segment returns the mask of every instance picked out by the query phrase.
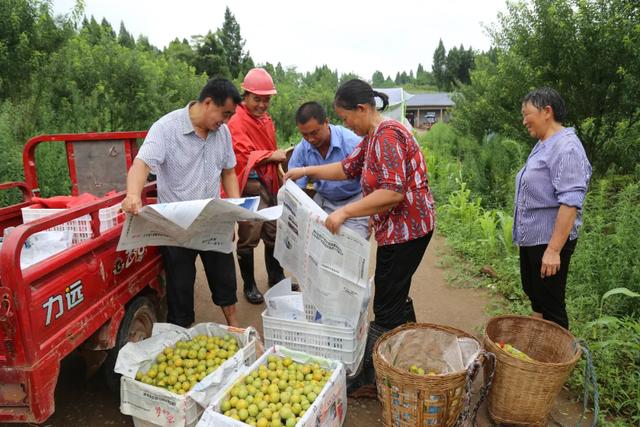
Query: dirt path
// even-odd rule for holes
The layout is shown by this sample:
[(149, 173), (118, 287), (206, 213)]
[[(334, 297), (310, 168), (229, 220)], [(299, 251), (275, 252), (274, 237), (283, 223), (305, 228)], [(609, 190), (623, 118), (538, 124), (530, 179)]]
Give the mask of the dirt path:
[[(437, 234), (432, 241), (422, 262), (414, 277), (411, 293), (418, 321), (448, 325), (464, 330), (477, 336), (487, 318), (485, 309), (491, 298), (486, 291), (472, 288), (454, 288), (447, 283), (447, 271), (438, 263), (448, 252), (444, 239)], [(109, 394), (100, 378), (84, 380), (82, 362), (76, 357), (70, 357), (65, 360), (56, 393), (56, 413), (43, 425), (52, 427), (85, 426), (97, 427), (119, 425), (132, 426), (131, 418), (119, 413), (119, 397)], [(357, 400), (349, 399), (345, 427), (372, 427), (382, 425), (380, 404), (376, 401), (363, 399)], [(200, 266), (196, 286), (196, 322), (224, 322), (221, 311), (212, 304), (204, 275)], [(238, 270), (238, 307), (239, 319), (242, 325), (254, 325), (262, 334), (262, 323), (260, 315), (265, 306), (254, 306), (245, 302), (241, 290), (241, 282)], [(563, 392), (556, 402), (556, 407), (552, 414), (554, 419), (564, 425), (575, 425), (582, 407), (568, 400), (568, 393)], [(256, 252), (256, 278), (262, 290), (266, 290), (266, 275), (262, 258), (263, 254), (260, 246)], [(478, 420), (480, 426), (492, 425), (483, 407)], [(375, 257), (375, 247), (372, 252), (372, 261)], [(374, 261), (370, 272), (373, 274)]]

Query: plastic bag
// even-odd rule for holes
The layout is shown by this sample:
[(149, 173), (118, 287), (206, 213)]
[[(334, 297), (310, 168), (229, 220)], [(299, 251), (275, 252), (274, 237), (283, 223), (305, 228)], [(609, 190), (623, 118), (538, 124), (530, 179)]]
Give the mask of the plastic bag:
[(462, 371), (475, 360), (480, 350), (479, 343), (474, 339), (463, 337), (459, 338), (451, 333), (435, 329), (420, 329), (405, 330), (386, 340), (380, 348), (380, 354), (386, 362), (398, 369), (409, 371), (418, 367), (428, 373), (444, 374)]
[(266, 292), (264, 296), (268, 315), (277, 318), (291, 320), (301, 320), (306, 321), (305, 310), (302, 293), (291, 291), (291, 278), (285, 278)]
[(45, 231), (34, 234), (27, 239), (22, 250), (20, 261), (22, 270), (26, 268), (67, 249), (72, 245), (73, 232), (69, 230), (64, 231)]

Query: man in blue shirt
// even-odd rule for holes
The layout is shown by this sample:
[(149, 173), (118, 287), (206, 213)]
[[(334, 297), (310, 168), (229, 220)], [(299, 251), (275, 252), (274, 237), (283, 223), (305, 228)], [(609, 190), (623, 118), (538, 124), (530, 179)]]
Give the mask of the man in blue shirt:
[[(302, 141), (296, 146), (288, 164), (288, 168), (322, 165), (341, 161), (349, 155), (360, 142), (361, 138), (349, 130), (343, 127), (329, 124), (326, 112), (318, 102), (307, 102), (300, 106), (296, 114), (296, 124), (303, 137)], [(316, 193), (314, 201), (328, 214), (339, 208), (362, 198), (361, 186), (358, 179), (336, 181), (320, 180), (314, 182)], [(369, 218), (365, 217), (349, 218), (344, 225), (356, 232), (365, 239), (369, 239)], [(307, 185), (307, 176), (296, 181), (297, 185), (304, 189)]]

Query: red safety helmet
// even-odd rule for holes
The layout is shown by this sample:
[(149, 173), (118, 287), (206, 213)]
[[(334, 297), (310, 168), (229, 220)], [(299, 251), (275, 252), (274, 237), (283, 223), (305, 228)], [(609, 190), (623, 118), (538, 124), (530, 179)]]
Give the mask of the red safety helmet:
[(273, 82), (272, 78), (266, 70), (262, 68), (252, 68), (246, 75), (241, 86), (242, 90), (259, 95), (275, 95), (277, 92)]

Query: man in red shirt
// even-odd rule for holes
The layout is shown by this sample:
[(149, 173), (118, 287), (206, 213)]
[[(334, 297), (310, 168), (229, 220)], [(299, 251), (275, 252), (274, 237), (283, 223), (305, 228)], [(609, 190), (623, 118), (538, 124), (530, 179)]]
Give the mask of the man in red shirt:
[[(255, 68), (247, 73), (241, 86), (244, 91), (242, 103), (237, 108), (228, 125), (231, 133), (237, 162), (235, 168), (241, 192), (243, 197), (260, 196), (260, 208), (277, 205), (277, 192), (281, 183), (278, 171), (278, 164), (286, 161), (285, 151), (277, 148), (275, 126), (267, 111), (272, 96), (277, 93), (271, 77), (265, 69)], [(269, 222), (240, 222), (238, 232), (237, 255), (244, 284), (244, 295), (250, 303), (259, 304), (264, 301), (263, 296), (257, 287), (254, 276), (253, 250), (262, 238), (265, 246), (265, 261), (269, 286), (273, 286), (284, 278), (283, 269), (273, 255), (276, 231), (276, 221)]]

